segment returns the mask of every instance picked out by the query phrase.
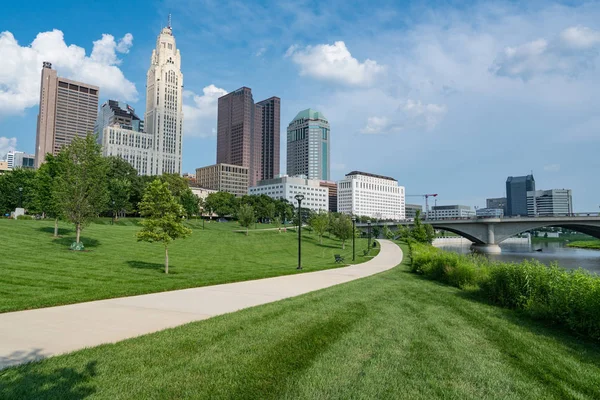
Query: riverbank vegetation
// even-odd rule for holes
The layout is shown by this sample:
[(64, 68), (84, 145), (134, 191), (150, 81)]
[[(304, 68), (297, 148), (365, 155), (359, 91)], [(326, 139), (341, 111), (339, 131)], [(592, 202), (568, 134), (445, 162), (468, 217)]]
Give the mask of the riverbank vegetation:
[(578, 241), (572, 242), (567, 244), (567, 247), (590, 249), (600, 250), (600, 240), (591, 240), (587, 241)]
[(520, 310), (533, 317), (566, 327), (575, 332), (600, 341), (600, 277), (581, 269), (568, 271), (555, 265), (549, 267), (535, 260), (518, 263), (505, 263), (493, 262), (483, 256), (473, 255), (463, 255), (442, 251), (429, 245), (410, 243), (411, 271), (465, 290), (478, 293), (494, 304), (511, 309)]

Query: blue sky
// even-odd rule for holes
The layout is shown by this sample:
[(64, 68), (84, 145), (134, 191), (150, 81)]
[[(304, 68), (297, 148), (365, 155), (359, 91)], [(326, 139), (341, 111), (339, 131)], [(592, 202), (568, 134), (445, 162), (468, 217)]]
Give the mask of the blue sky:
[(573, 188), (575, 211), (597, 211), (600, 204), (600, 156), (600, 74), (600, 2), (527, 2), (526, 7), (518, 3), (359, 1), (278, 1), (274, 2), (165, 0), (120, 2), (118, 11), (103, 2), (9, 2), (0, 15), (0, 154), (12, 148), (34, 152), (41, 58), (51, 60), (61, 75), (101, 85), (102, 97), (127, 101), (143, 116), (146, 72), (158, 32), (172, 12), (174, 33), (181, 52), (185, 87), (184, 172), (215, 162), (216, 97), (244, 85), (252, 88), (256, 102), (274, 95), (282, 98), (282, 172), (285, 172), (285, 128), (298, 111), (312, 106), (327, 115), (332, 127), (332, 173), (334, 180), (355, 169), (393, 176), (412, 194), (439, 193), (438, 204), (485, 205), (485, 198), (503, 196), (506, 176), (534, 173), (538, 189)]

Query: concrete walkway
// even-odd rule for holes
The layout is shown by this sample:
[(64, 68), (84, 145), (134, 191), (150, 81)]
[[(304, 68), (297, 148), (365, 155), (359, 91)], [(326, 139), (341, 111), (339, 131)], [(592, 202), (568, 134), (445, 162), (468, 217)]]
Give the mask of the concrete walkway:
[(227, 284), (96, 301), (63, 306), (0, 314), (0, 369), (34, 360), (107, 343), (111, 343), (176, 326), (307, 293), (368, 276), (393, 268), (401, 262), (403, 255), (401, 249), (391, 241), (380, 240), (381, 252), (370, 261), (357, 265), (321, 271)]

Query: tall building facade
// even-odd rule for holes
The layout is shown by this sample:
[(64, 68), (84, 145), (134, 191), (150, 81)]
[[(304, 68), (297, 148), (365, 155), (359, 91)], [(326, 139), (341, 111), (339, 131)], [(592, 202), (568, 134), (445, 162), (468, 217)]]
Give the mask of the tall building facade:
[(76, 137), (84, 137), (89, 133), (93, 133), (97, 115), (99, 94), (99, 87), (59, 77), (50, 62), (44, 62), (42, 67), (40, 97), (36, 137), (35, 164), (37, 169), (44, 161), (47, 153), (57, 154), (61, 148), (69, 144)]
[(550, 190), (543, 190), (527, 191), (527, 206), (528, 216), (534, 217), (537, 216), (567, 216), (573, 214), (572, 199), (572, 191), (568, 189), (554, 189)]
[(273, 179), (263, 180), (259, 182), (257, 186), (249, 188), (248, 194), (253, 195), (266, 195), (274, 199), (285, 199), (296, 207), (299, 206), (295, 196), (299, 194), (305, 195), (301, 205), (306, 208), (316, 212), (321, 211), (327, 211), (329, 207), (329, 188), (321, 186), (320, 181), (307, 179), (299, 177), (290, 177), (285, 175)]
[(132, 130), (138, 132), (144, 132), (144, 121), (135, 113), (135, 109), (126, 103), (115, 100), (109, 100), (100, 106), (95, 127), (95, 132), (99, 137), (99, 142), (101, 142), (102, 131), (105, 127), (110, 126), (117, 125), (124, 129)]
[(332, 181), (321, 181), (319, 186), (323, 187), (328, 188), (329, 192), (328, 194), (329, 196), (329, 211), (332, 212), (337, 212), (337, 183)]
[(516, 177), (508, 176), (506, 183), (506, 216), (528, 216), (527, 205), (527, 192), (531, 191), (535, 191), (535, 181), (533, 175), (529, 175), (525, 176), (520, 176)]
[(348, 214), (380, 219), (402, 220), (405, 219), (405, 188), (398, 185), (398, 181), (393, 178), (384, 176), (357, 171), (353, 171), (346, 175), (344, 179), (338, 182), (338, 212)]
[(219, 191), (228, 192), (240, 197), (248, 194), (248, 181), (249, 171), (247, 167), (236, 165), (221, 163), (213, 165), (199, 168), (196, 169), (196, 184), (200, 187)]
[(146, 104), (146, 111), (145, 118), (146, 130), (152, 137), (153, 143), (154, 157), (151, 168), (150, 175), (161, 175), (165, 173), (181, 174), (182, 154), (183, 118), (182, 105), (183, 75), (181, 71), (181, 56), (176, 43), (170, 23), (167, 27), (163, 28), (156, 41), (156, 47), (152, 53), (150, 65), (147, 75)]
[(261, 146), (261, 179), (272, 179), (280, 174), (280, 106), (281, 100), (277, 97), (272, 97), (257, 103), (262, 109)]
[(298, 113), (288, 126), (287, 131), (287, 174), (291, 176), (298, 175), (303, 175), (310, 179), (316, 179), (326, 181), (330, 179), (330, 126), (328, 121), (322, 113), (309, 108)]
[(263, 108), (254, 104), (251, 88), (243, 87), (218, 98), (217, 143), (217, 164), (223, 163), (247, 167), (249, 172), (249, 183), (251, 187), (261, 180), (262, 174), (261, 160), (262, 156), (262, 140)]

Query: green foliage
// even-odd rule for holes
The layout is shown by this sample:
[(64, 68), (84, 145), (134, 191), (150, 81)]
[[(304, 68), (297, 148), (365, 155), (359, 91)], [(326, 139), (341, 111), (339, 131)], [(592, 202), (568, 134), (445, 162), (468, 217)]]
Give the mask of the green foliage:
[(308, 221), (309, 225), (317, 234), (319, 236), (320, 244), (322, 244), (322, 240), (323, 236), (327, 231), (329, 224), (329, 213), (325, 211), (321, 211), (313, 214)]
[(31, 220), (34, 218), (30, 215), (20, 215), (15, 219), (20, 220)]
[(198, 214), (200, 210), (200, 199), (192, 192), (190, 188), (186, 188), (182, 193), (180, 197), (180, 202), (182, 206), (186, 216), (189, 220), (193, 216)]
[(79, 243), (81, 230), (89, 223), (91, 219), (97, 217), (100, 212), (104, 211), (108, 200), (108, 194), (106, 180), (108, 165), (106, 161), (101, 155), (101, 147), (97, 143), (94, 135), (89, 134), (84, 138), (76, 138), (61, 151), (61, 155), (58, 159), (58, 168), (59, 172), (56, 181), (55, 199), (60, 212), (65, 218), (76, 226), (76, 242)]
[[(19, 207), (22, 200), (22, 207), (28, 210), (35, 208), (35, 170), (31, 169), (27, 169), (17, 168), (11, 172), (0, 175), (0, 214), (9, 213)], [(22, 187), (22, 191), (18, 190)]]
[(392, 240), (395, 238), (395, 234), (394, 233), (387, 225), (385, 225), (383, 231), (384, 231), (384, 235), (388, 240)]
[(237, 214), (239, 224), (246, 229), (246, 237), (248, 234), (248, 228), (255, 222), (256, 218), (254, 209), (251, 205), (247, 204), (242, 204), (239, 208)]
[(185, 238), (191, 234), (191, 230), (183, 225), (181, 218), (183, 211), (181, 207), (171, 192), (167, 183), (157, 179), (147, 187), (140, 205), (140, 212), (145, 218), (142, 223), (143, 229), (137, 233), (138, 241), (156, 242), (164, 244), (165, 250), (165, 273), (168, 273), (168, 246), (170, 242), (179, 238)]
[(163, 174), (158, 177), (162, 182), (167, 184), (169, 189), (175, 198), (179, 200), (185, 191), (189, 188), (188, 181), (184, 178), (178, 174)]
[(600, 240), (586, 240), (584, 241), (576, 241), (568, 243), (567, 246), (570, 247), (579, 248), (596, 249), (600, 250)]
[(126, 178), (113, 178), (108, 181), (108, 191), (109, 195), (108, 208), (112, 215), (116, 218), (120, 212), (128, 212), (131, 208), (131, 204), (129, 200), (131, 191), (131, 182)]
[(342, 242), (342, 249), (346, 248), (345, 247), (345, 241), (352, 238), (353, 234), (353, 227), (351, 219), (348, 215), (343, 214), (339, 214), (333, 223), (333, 231), (334, 235), (338, 237)]
[(463, 255), (442, 251), (431, 246), (410, 242), (411, 267), (412, 271), (463, 289), (478, 290), (492, 302), (504, 307), (522, 310), (535, 317), (565, 326), (574, 331), (600, 340), (600, 277), (583, 270), (568, 271), (555, 265), (550, 267), (534, 260), (517, 263), (495, 263), (482, 256), (476, 255)]
[(216, 213), (220, 217), (234, 214), (235, 210), (235, 197), (233, 194), (226, 192), (216, 192), (208, 195), (205, 201), (205, 209), (211, 213)]
[(378, 238), (381, 233), (381, 228), (378, 226), (373, 226), (372, 229), (372, 237), (374, 238)]
[(45, 161), (37, 171), (34, 184), (35, 188), (35, 195), (34, 199), (35, 206), (35, 210), (49, 217), (54, 218), (58, 217), (61, 212), (56, 200), (55, 190), (57, 185), (57, 179), (59, 172), (59, 165), (58, 158), (48, 153), (46, 156)]
[(278, 231), (280, 231), (281, 225), (281, 217), (277, 216), (273, 218), (273, 222), (276, 227), (277, 227)]

